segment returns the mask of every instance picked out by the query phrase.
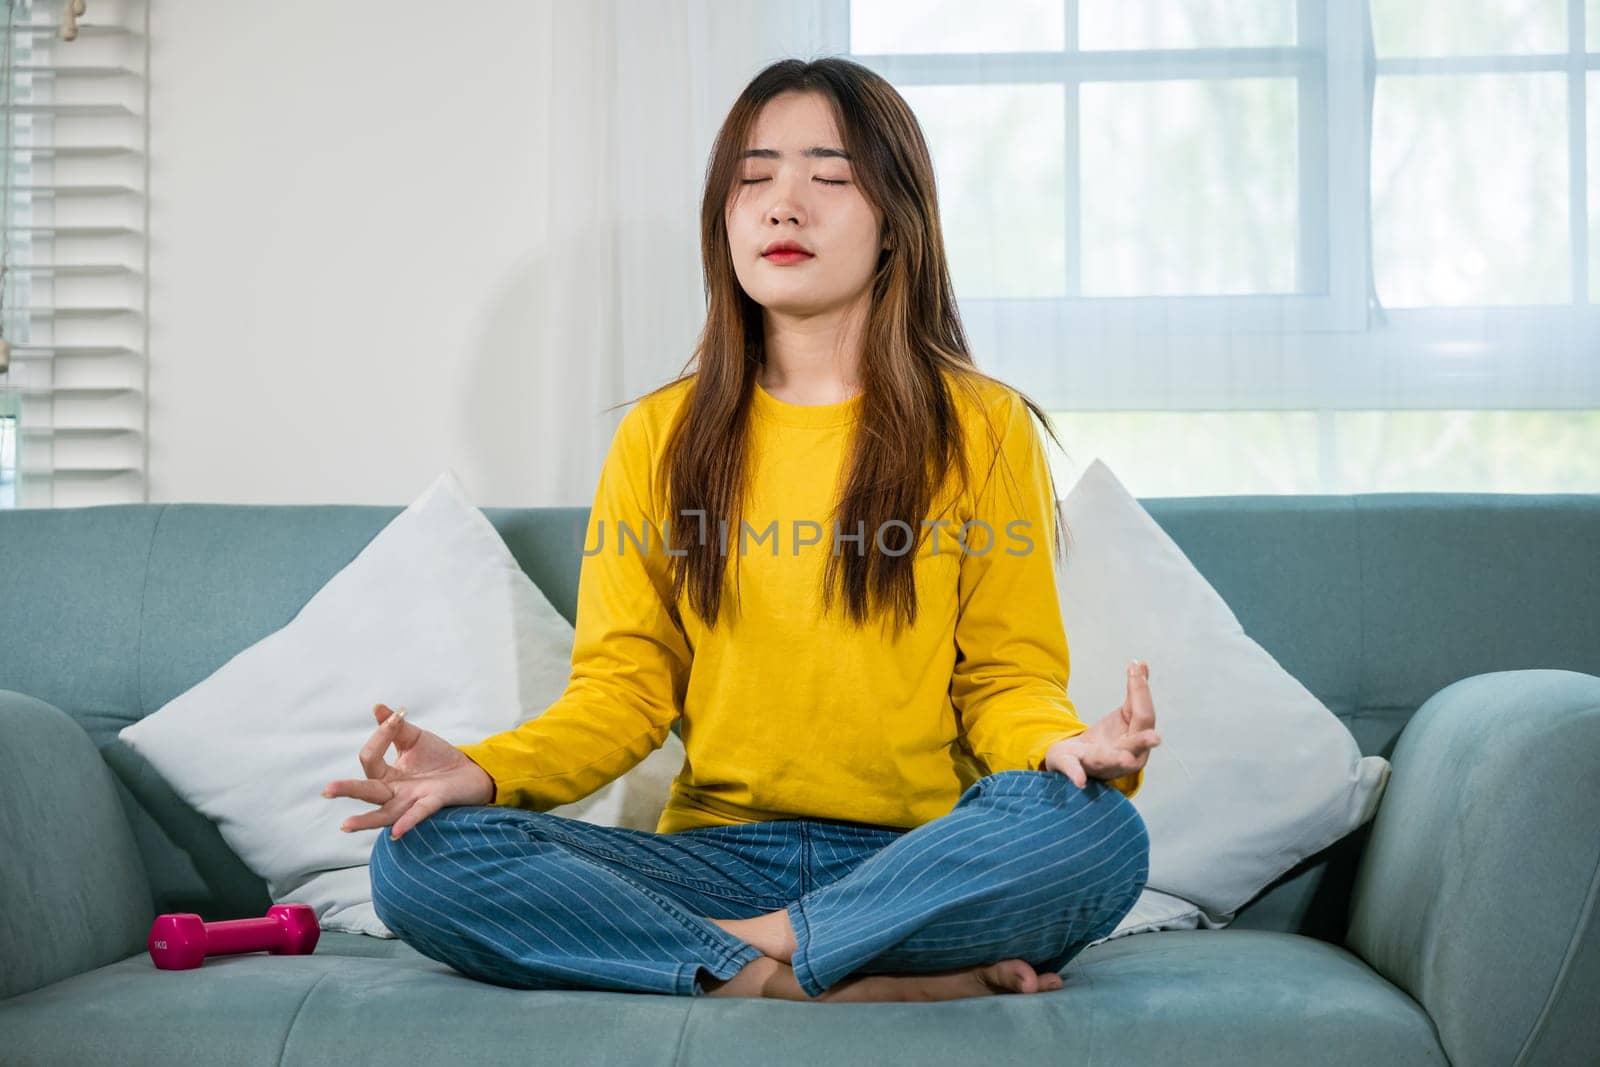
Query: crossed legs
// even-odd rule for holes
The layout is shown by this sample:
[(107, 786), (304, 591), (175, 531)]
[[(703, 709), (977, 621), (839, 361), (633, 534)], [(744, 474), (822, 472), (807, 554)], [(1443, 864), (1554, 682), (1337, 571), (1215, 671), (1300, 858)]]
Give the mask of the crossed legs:
[[(648, 834), (521, 810), (485, 807), (443, 809), (395, 842), (379, 834), (370, 863), (376, 916), (420, 952), (477, 978), (519, 988), (580, 988), (678, 994), (746, 995), (804, 1000), (923, 1000), (1059, 988), (1059, 970), (1084, 947), (1109, 933), (1137, 900), (1148, 872), (1148, 838), (1137, 812), (1121, 795), (1097, 780), (1082, 790), (1055, 772), (1012, 771), (986, 776), (967, 790), (949, 814), (899, 835), (846, 834), (823, 839), (805, 823), (750, 826), (698, 836)], [(816, 884), (775, 910), (796, 888), (767, 869), (793, 870), (796, 826), (803, 840), (816, 843)]]
[(751, 918), (707, 920), (762, 952), (729, 978), (703, 983), (708, 993), (810, 1000), (939, 1000), (1001, 992), (1040, 992), (1061, 987), (1060, 968), (1088, 944), (1108, 934), (1135, 903), (1148, 875), (1148, 838), (1138, 812), (1116, 790), (1097, 780), (1083, 790), (1056, 773), (1021, 771), (987, 776), (965, 793), (952, 812), (897, 839), (838, 880), (813, 890), (784, 908)]

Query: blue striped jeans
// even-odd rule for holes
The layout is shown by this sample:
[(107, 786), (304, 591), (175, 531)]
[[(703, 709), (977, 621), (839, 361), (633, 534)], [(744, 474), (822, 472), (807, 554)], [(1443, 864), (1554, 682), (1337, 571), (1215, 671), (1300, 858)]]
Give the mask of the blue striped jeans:
[(803, 818), (697, 828), (670, 834), (598, 825), (524, 809), (499, 806), (448, 807), (422, 821), (396, 841), (380, 831), (369, 862), (377, 918), (418, 951), (473, 978), (516, 988), (568, 988), (703, 995), (703, 973), (726, 980), (763, 952), (709, 920), (750, 918), (786, 908), (797, 942), (791, 965), (801, 989), (814, 998), (848, 975), (940, 971), (1022, 957), (1037, 969), (1058, 971), (1087, 945), (1109, 934), (1132, 908), (1148, 878), (1148, 836), (1143, 820), (1125, 795), (1095, 778), (1083, 789), (1054, 771), (1015, 770), (985, 776), (966, 790), (949, 813), (911, 830), (827, 819)]

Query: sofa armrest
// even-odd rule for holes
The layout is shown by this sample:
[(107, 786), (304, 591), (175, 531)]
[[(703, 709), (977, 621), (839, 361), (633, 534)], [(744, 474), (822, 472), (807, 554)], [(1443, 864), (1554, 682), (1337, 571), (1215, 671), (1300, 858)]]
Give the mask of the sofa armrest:
[(1401, 734), (1391, 760), (1392, 772), (1353, 886), (1347, 946), (1425, 1008), (1453, 1065), (1587, 1062), (1600, 1038), (1600, 911), (1600, 678), (1572, 671), (1539, 669), (1490, 673), (1463, 679), (1441, 690), (1420, 707)]
[(71, 717), (49, 703), (8, 690), (0, 690), (0, 962), (0, 998), (13, 996), (143, 951), (154, 914), (150, 884), (111, 774), (87, 733)]

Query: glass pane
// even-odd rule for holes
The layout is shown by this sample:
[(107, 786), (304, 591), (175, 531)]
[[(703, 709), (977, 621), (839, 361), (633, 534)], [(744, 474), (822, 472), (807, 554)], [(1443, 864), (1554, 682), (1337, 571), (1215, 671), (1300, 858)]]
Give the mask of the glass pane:
[(1082, 49), (1169, 49), (1290, 45), (1297, 41), (1294, 0), (1079, 0), (1079, 36)]
[(1379, 58), (1394, 56), (1480, 55), (1563, 52), (1567, 50), (1566, 0), (1473, 0), (1469, 5), (1461, 0), (1369, 0), (1375, 48)]
[(1065, 494), (1084, 467), (1098, 455), (1136, 497), (1389, 492), (1600, 492), (1600, 410), (1517, 410), (1495, 411), (1423, 410), (1419, 411), (1336, 411), (1323, 414), (1329, 423), (1326, 463), (1319, 451), (1319, 413), (1311, 411), (1141, 412), (1052, 412), (1052, 417), (1068, 452), (1065, 459), (1047, 439), (1058, 489)]
[(1555, 73), (1381, 76), (1377, 84), (1373, 118), (1372, 176), (1373, 258), (1379, 298), (1388, 306), (1527, 304), (1568, 302), (1572, 296), (1569, 221), (1570, 204), (1564, 74)]
[(1590, 302), (1600, 303), (1600, 73), (1590, 72), (1587, 76), (1587, 132), (1589, 235), (1588, 293)]
[(1587, 50), (1591, 52), (1600, 52), (1600, 0), (1588, 0), (1586, 19)]
[(1222, 495), (1241, 493), (1318, 493), (1318, 442), (1315, 413), (1302, 411), (1114, 412), (1066, 412), (1050, 413), (1068, 457), (1063, 461), (1053, 442), (1046, 438), (1058, 490), (1065, 495), (1080, 473), (1098, 455), (1135, 497)]
[(862, 54), (961, 53), (1059, 51), (1065, 47), (1064, 17), (1062, 0), (985, 0), (980, 8), (967, 0), (850, 0), (850, 52)]
[(1056, 297), (1065, 294), (1065, 207), (1064, 91), (1059, 85), (898, 86), (916, 114), (934, 162), (940, 214), (954, 287), (959, 298)]
[(14, 508), (16, 504), (16, 482), (18, 423), (12, 393), (0, 392), (0, 508)]
[(1339, 412), (1335, 414), (1337, 465), (1341, 484), (1362, 487), (1361, 492), (1441, 491), (1450, 492), (1593, 492), (1600, 489), (1600, 410), (1516, 410), (1494, 411), (1424, 410), (1412, 411)]
[(1294, 292), (1296, 284), (1298, 191), (1296, 89), (1292, 78), (1240, 78), (1177, 81), (1088, 83), (1082, 87), (1082, 259), (1084, 295), (1109, 296)]

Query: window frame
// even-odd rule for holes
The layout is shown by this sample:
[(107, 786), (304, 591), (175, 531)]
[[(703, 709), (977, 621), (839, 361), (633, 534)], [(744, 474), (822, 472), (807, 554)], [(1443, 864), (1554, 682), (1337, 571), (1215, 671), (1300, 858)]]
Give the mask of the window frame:
[[(1077, 52), (1078, 1), (1062, 0), (1067, 47), (1061, 53), (857, 54), (849, 50), (850, 0), (821, 0), (819, 25), (829, 50), (870, 67), (897, 85), (1061, 82), (1066, 99), (1068, 293), (1078, 290), (1077, 214), (1078, 89), (1086, 81), (1189, 78), (1225, 70), (1231, 76), (1297, 74), (1301, 233), (1299, 277), (1321, 281), (1320, 291), (1293, 294), (959, 299), (963, 321), (986, 370), (1031, 392), (1049, 407), (1080, 410), (1261, 410), (1533, 407), (1600, 408), (1600, 380), (1581, 353), (1600, 353), (1600, 284), (1588, 273), (1587, 100), (1589, 72), (1600, 71), (1600, 54), (1587, 52), (1585, 0), (1567, 0), (1567, 52), (1531, 56), (1376, 58), (1368, 1), (1295, 0), (1298, 43), (1292, 47)], [(1382, 308), (1372, 270), (1369, 129), (1378, 78), (1393, 74), (1527, 69), (1567, 71), (1573, 300), (1559, 304)], [(1119, 346), (1108, 360), (1105, 339)]]

